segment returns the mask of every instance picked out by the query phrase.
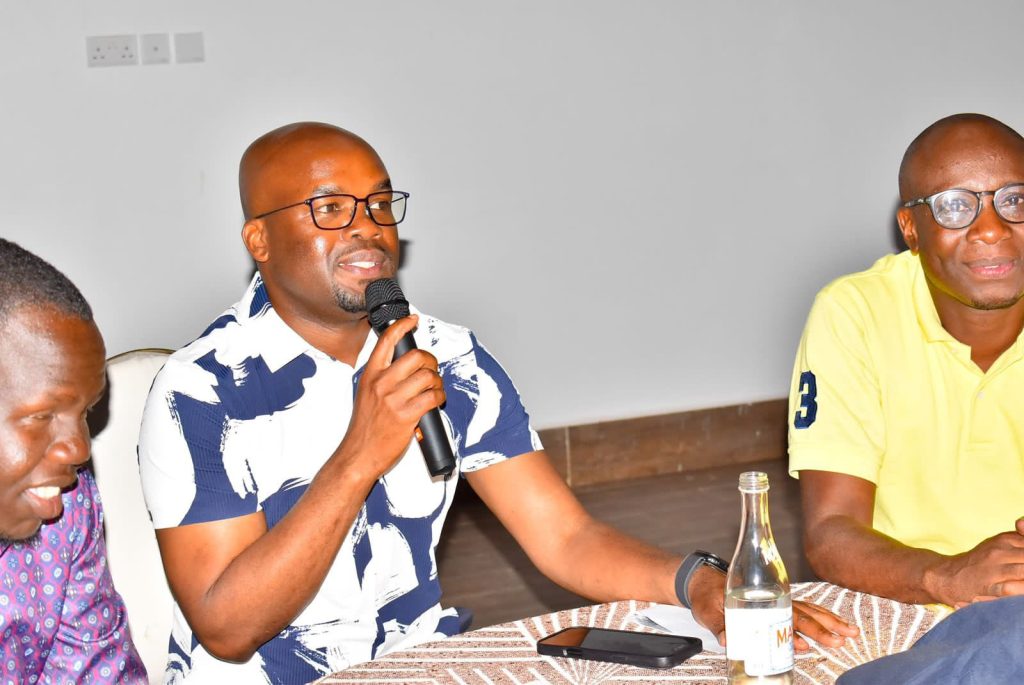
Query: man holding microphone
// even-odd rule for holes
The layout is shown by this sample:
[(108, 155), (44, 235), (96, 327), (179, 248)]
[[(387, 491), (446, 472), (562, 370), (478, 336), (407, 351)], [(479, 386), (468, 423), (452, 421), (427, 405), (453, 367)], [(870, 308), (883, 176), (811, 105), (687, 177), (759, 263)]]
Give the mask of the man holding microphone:
[[(721, 632), (724, 575), (704, 564), (691, 564), (678, 584), (682, 559), (624, 535), (590, 517), (548, 461), (510, 378), (470, 331), (415, 311), (377, 335), (367, 321), (365, 293), (368, 282), (395, 276), (399, 259), (397, 225), (404, 217), (407, 194), (395, 189), (377, 153), (360, 137), (326, 124), (300, 123), (273, 130), (249, 146), (240, 164), (240, 190), (245, 219), (242, 237), (259, 270), (243, 299), (212, 324), (200, 338), (174, 355), (158, 377), (149, 398), (139, 445), (143, 482), (177, 609), (168, 674), (172, 682), (199, 682), (202, 677), (261, 678), (270, 682), (300, 682), (422, 642), (459, 632), (455, 610), (441, 608), (434, 552), (459, 476), (464, 477), (542, 571), (558, 584), (597, 601), (632, 598), (677, 604), (688, 595), (697, 618), (714, 631)], [(413, 435), (423, 414), (441, 406), (457, 461), (456, 476), (431, 478)], [(827, 612), (809, 608), (804, 633), (832, 645), (853, 630)], [(395, 344), (412, 331), (419, 348), (394, 359)]]

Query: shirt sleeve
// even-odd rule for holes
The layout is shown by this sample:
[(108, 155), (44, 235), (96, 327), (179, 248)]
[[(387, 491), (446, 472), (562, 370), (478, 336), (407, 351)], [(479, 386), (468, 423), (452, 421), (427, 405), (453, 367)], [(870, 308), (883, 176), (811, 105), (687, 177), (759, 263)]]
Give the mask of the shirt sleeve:
[(877, 483), (885, 442), (885, 423), (881, 405), (878, 377), (869, 342), (869, 322), (853, 301), (846, 301), (827, 288), (815, 300), (800, 343), (793, 370), (789, 401), (789, 472), (796, 477), (803, 469), (828, 471), (850, 475)]
[(103, 535), (103, 516), (98, 493), (91, 475), (86, 471), (79, 472), (79, 485), (64, 498), (72, 529), (69, 536), (72, 557), (60, 622), (45, 669), (49, 682), (147, 683), (146, 671), (132, 641), (127, 621), (127, 612), (122, 599), (115, 589), (107, 566), (105, 541)]
[(469, 354), (442, 366), (442, 376), (446, 378), (446, 392), (448, 398), (444, 409), (453, 425), (461, 472), (472, 472), (508, 458), (543, 449), (537, 434), (530, 425), (529, 416), (511, 379), (504, 369), (474, 335), (470, 333), (471, 349)]
[[(254, 513), (260, 509), (248, 464), (243, 460), (227, 460), (224, 453), (226, 439), (239, 422), (235, 417), (249, 410), (247, 396), (236, 392), (230, 377), (230, 370), (216, 365), (212, 353), (197, 362), (182, 361), (172, 357), (156, 377), (145, 406), (139, 440), (139, 465), (144, 494), (154, 527), (158, 529), (231, 518)], [(256, 395), (262, 388), (254, 383), (249, 395)]]

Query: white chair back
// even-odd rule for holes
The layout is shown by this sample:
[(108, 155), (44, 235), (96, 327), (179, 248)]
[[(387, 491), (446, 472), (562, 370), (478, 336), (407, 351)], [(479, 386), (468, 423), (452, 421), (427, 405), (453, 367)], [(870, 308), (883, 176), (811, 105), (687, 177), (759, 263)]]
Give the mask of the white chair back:
[(137, 445), (144, 405), (154, 377), (166, 361), (169, 351), (149, 349), (127, 352), (108, 359), (109, 420), (94, 437), (92, 444), (92, 464), (104, 509), (109, 568), (116, 588), (122, 596), (127, 607), (129, 625), (136, 646), (148, 671), (151, 683), (162, 683), (166, 663), (172, 619), (173, 603), (164, 573), (153, 527), (144, 501), (138, 466)]

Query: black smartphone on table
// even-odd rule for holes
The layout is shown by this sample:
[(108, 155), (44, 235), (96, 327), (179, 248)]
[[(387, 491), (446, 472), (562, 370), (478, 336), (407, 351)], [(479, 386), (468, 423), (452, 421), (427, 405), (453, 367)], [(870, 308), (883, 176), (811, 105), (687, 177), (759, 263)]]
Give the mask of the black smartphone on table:
[(651, 633), (576, 626), (564, 629), (540, 639), (537, 643), (537, 653), (544, 655), (621, 663), (648, 668), (671, 668), (703, 650), (702, 643), (699, 638), (660, 633)]

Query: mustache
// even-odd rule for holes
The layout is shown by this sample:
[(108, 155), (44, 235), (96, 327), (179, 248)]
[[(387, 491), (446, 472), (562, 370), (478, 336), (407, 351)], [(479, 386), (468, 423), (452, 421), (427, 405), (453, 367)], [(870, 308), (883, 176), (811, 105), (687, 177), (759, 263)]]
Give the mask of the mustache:
[(395, 260), (395, 256), (382, 242), (374, 240), (368, 240), (349, 245), (332, 256), (335, 261), (341, 261), (353, 254), (361, 252), (371, 251), (379, 253), (382, 256), (385, 263), (390, 263)]

